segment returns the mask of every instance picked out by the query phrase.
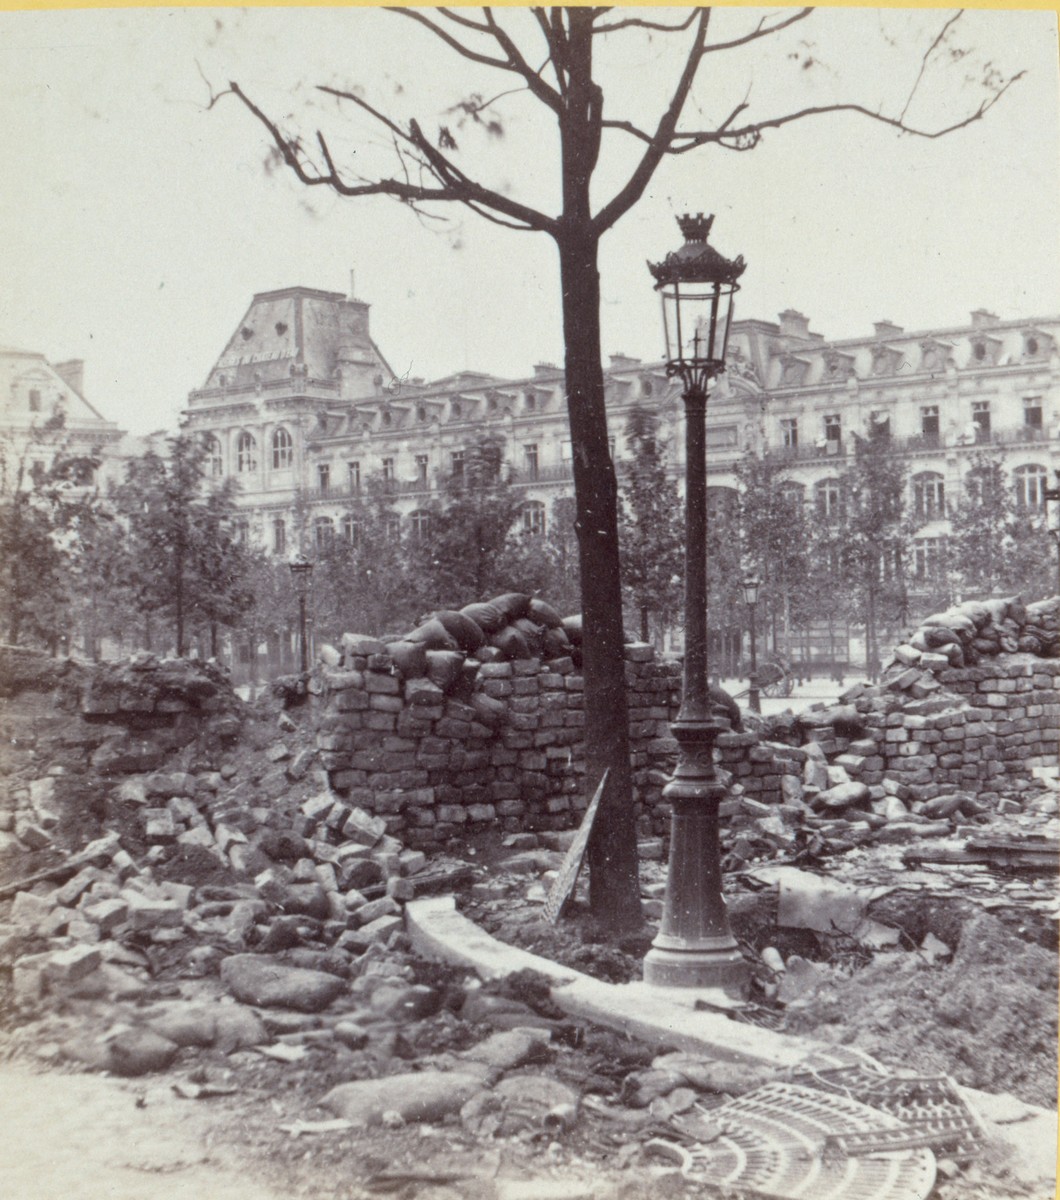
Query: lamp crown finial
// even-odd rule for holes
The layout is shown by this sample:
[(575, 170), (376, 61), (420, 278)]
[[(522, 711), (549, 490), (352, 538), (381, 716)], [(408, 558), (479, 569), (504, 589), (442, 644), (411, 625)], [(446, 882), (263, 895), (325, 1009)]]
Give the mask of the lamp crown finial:
[(705, 243), (710, 233), (714, 219), (714, 214), (706, 216), (701, 212), (695, 215), (687, 214), (677, 217), (678, 224), (682, 234), (687, 242)]

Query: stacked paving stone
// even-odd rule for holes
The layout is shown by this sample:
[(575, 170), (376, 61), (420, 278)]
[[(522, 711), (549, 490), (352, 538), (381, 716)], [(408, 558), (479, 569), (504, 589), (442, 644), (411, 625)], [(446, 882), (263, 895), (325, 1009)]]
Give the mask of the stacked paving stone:
[[(584, 682), (579, 670), (580, 619), (560, 619), (548, 605), (524, 595), (509, 594), (484, 603), (437, 612), (404, 637), (384, 640), (346, 633), (338, 646), (321, 648), (322, 668), (309, 687), (318, 702), (317, 744), (332, 787), (345, 800), (384, 818), (388, 833), (400, 834), (411, 847), (430, 847), (470, 829), (496, 827), (506, 831), (567, 828), (586, 807), (582, 746)], [(635, 788), (642, 833), (663, 829), (666, 809), (659, 795), (676, 747), (668, 729), (679, 699), (679, 667), (656, 662), (651, 646), (635, 642), (625, 647)]]

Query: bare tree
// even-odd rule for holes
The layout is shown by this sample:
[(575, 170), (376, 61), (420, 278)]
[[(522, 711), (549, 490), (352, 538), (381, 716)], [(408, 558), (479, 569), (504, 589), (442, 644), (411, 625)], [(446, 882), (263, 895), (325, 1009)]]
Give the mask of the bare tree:
[[(601, 361), (599, 253), (602, 236), (636, 205), (664, 159), (712, 146), (740, 152), (754, 149), (767, 131), (827, 114), (855, 113), (905, 133), (932, 139), (981, 119), (1014, 81), (988, 70), (964, 116), (936, 127), (918, 126), (910, 116), (911, 103), (931, 65), (956, 53), (952, 40), (958, 15), (945, 13), (940, 31), (919, 57), (920, 69), (907, 96), (891, 112), (853, 101), (756, 114), (747, 94), (724, 107), (721, 119), (688, 128), (681, 123), (687, 108), (702, 113), (706, 105), (689, 103), (704, 64), (713, 56), (772, 38), (813, 15), (809, 8), (768, 12), (737, 36), (711, 40), (711, 9), (651, 11), (589, 7), (508, 9), (393, 9), (393, 16), (427, 30), (446, 52), (464, 60), (467, 76), (485, 67), (511, 82), (490, 100), (474, 93), (446, 111), (456, 115), (429, 137), (425, 120), (397, 119), (367, 99), (362, 86), (323, 86), (318, 90), (366, 119), (389, 143), (394, 157), (393, 174), (362, 176), (359, 157), (334, 154), (328, 138), (318, 129), (311, 141), (287, 130), (294, 118), (273, 118), (236, 82), (229, 88), (269, 133), (273, 152), (303, 184), (353, 198), (390, 196), (425, 216), (438, 204), (458, 204), (499, 225), (549, 236), (558, 249), (568, 408), (572, 443), (585, 641), (586, 751), (590, 788), (610, 768), (608, 795), (589, 849), (591, 910), (611, 930), (632, 927), (640, 920), (624, 674), (615, 470), (609, 452)], [(554, 118), (558, 139), (560, 194), (555, 212), (547, 212), (467, 173), (453, 127), (457, 119), (479, 123), (490, 133), (502, 133), (501, 100), (526, 93)], [(595, 59), (602, 40), (618, 37), (650, 38), (672, 72), (669, 95), (652, 121), (638, 123), (617, 113), (635, 88), (615, 87), (606, 98)], [(632, 154), (624, 181), (602, 202), (590, 193), (605, 143)], [(532, 191), (543, 173), (527, 156), (522, 182)]]

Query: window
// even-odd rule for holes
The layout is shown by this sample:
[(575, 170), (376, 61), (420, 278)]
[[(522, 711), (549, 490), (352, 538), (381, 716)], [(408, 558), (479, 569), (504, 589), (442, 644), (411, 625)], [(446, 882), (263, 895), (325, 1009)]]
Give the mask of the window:
[(427, 410), (425, 405), (419, 405), (416, 410), (417, 414), (417, 421), (424, 424), (427, 420)]
[(919, 580), (938, 580), (942, 574), (945, 551), (945, 539), (941, 537), (934, 538), (920, 538), (914, 539), (913, 548), (913, 570), (915, 578)]
[(922, 521), (930, 520), (945, 516), (944, 480), (942, 475), (934, 472), (924, 472), (912, 477), (913, 495), (915, 517)]
[(29, 410), (32, 412), (41, 412), (41, 395), (39, 390), (32, 388), (29, 392)]
[(243, 431), (239, 435), (237, 441), (237, 468), (240, 473), (252, 472), (257, 470), (256, 439), (248, 432)]
[(794, 417), (788, 418), (782, 418), (780, 422), (782, 441), (783, 446), (787, 448), (793, 448), (798, 446), (798, 420)]
[(274, 470), (289, 469), (293, 463), (293, 441), (289, 432), (284, 427), (279, 427), (272, 433), (272, 466)]
[(233, 525), (233, 537), (238, 546), (244, 547), (248, 546), (250, 537), (249, 524), (248, 520), (244, 519), (237, 519)]
[(824, 416), (824, 432), (826, 441), (837, 446), (841, 443), (842, 436), (841, 427), (841, 417), (838, 413)]
[(988, 441), (991, 429), (991, 422), (989, 401), (975, 401), (972, 405), (972, 421), (975, 428), (975, 438), (977, 442)]
[(735, 489), (722, 486), (712, 486), (707, 488), (706, 503), (708, 521), (723, 521), (734, 519), (738, 510), (738, 495)]
[(451, 474), (453, 477), (458, 479), (463, 477), (464, 470), (465, 454), (462, 449), (457, 451), (452, 451), (450, 456)]
[(1047, 472), (1045, 468), (1037, 465), (1026, 465), (1017, 468), (1014, 473), (1016, 500), (1017, 507), (1023, 510), (1043, 510), (1045, 502), (1044, 492), (1047, 486)]
[(545, 505), (538, 501), (530, 501), (523, 506), (522, 511), (523, 530), (528, 536), (544, 536), (546, 528), (546, 512)]
[(283, 518), (274, 518), (272, 523), (273, 537), (273, 550), (276, 555), (283, 555), (286, 551), (286, 526)]
[(803, 485), (793, 481), (788, 481), (781, 484), (779, 490), (782, 504), (792, 512), (800, 512), (805, 501), (805, 489)]
[(330, 464), (324, 463), (320, 463), (317, 467), (319, 492), (326, 495), (330, 489)]
[(564, 463), (571, 463), (572, 459), (572, 442), (568, 439), (561, 441), (560, 451), (561, 449), (561, 461)]
[(416, 476), (419, 483), (426, 483), (428, 476), (429, 456), (425, 454), (418, 454), (415, 456)]
[(937, 405), (930, 405), (920, 407), (921, 425), (921, 433), (926, 437), (937, 438), (939, 433), (939, 409)]
[(537, 479), (539, 466), (538, 451), (538, 445), (536, 444), (527, 444), (523, 446), (527, 476), (532, 480)]
[(389, 512), (383, 517), (385, 535), (388, 540), (396, 542), (400, 541), (401, 531), (401, 518), (397, 513)]
[(350, 544), (356, 546), (360, 544), (361, 529), (359, 520), (353, 514), (346, 514), (343, 518), (342, 527), (344, 539)]
[(833, 519), (839, 516), (842, 510), (842, 494), (839, 481), (835, 479), (825, 479), (818, 482), (815, 486), (815, 502), (816, 510), (819, 516), (826, 519)]
[(319, 517), (314, 520), (314, 542), (318, 551), (325, 550), (332, 542), (334, 535), (334, 526), (331, 517)]
[(462, 414), (462, 407), (460, 401), (454, 399), (451, 403), (451, 414), (454, 419), (459, 419)]
[(413, 541), (418, 542), (426, 541), (430, 533), (431, 515), (428, 510), (415, 510), (409, 516), (409, 522), (410, 530)]
[(1024, 423), (1028, 428), (1039, 429), (1043, 428), (1043, 420), (1042, 399), (1039, 395), (1034, 397), (1025, 397), (1023, 401), (1024, 417)]
[(536, 411), (536, 403), (537, 399), (535, 394), (531, 391), (524, 392), (524, 405), (525, 411), (530, 412)]
[(382, 460), (382, 473), (384, 482), (389, 484), (393, 482), (395, 478), (395, 466), (393, 457), (384, 457)]
[(868, 434), (871, 439), (885, 440), (890, 438), (890, 415), (877, 410), (870, 413), (868, 424)]
[(359, 461), (350, 461), (348, 464), (348, 478), (349, 488), (351, 492), (359, 492), (361, 485), (361, 466)]
[(980, 503), (989, 503), (994, 499), (1001, 481), (999, 472), (989, 467), (973, 467), (968, 473), (965, 480), (965, 489), (968, 496), (973, 500)]
[(211, 476), (218, 477), (223, 474), (223, 455), (220, 441), (214, 435), (207, 435), (204, 440), (208, 469)]

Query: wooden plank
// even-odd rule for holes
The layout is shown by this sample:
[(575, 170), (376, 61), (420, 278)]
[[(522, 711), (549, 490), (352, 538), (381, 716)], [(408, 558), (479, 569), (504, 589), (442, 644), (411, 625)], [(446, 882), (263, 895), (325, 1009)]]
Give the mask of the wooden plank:
[(545, 914), (552, 924), (556, 924), (573, 896), (592, 829), (610, 771), (606, 769), (554, 881), (544, 905)]

